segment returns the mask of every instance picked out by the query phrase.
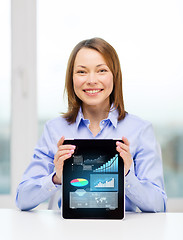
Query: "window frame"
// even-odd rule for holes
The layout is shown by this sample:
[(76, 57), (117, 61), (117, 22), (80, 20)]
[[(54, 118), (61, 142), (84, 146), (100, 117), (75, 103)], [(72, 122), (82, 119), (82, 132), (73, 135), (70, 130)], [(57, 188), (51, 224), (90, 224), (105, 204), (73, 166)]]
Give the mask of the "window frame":
[(36, 46), (37, 42), (36, 35), (36, 0), (11, 0), (11, 135), (10, 146), (11, 180), (11, 189), (9, 194), (0, 195), (0, 206), (4, 208), (16, 208), (15, 204), (16, 190), (18, 185), (21, 180), (22, 175), (29, 163), (37, 140), (37, 130), (38, 126), (37, 111), (37, 74), (36, 70), (37, 66), (37, 50)]

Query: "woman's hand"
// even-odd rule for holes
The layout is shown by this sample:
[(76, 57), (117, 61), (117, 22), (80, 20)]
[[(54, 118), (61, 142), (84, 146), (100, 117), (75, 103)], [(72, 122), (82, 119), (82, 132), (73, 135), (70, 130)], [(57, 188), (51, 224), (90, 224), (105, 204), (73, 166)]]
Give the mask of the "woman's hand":
[(130, 168), (133, 161), (130, 153), (130, 147), (129, 149), (130, 144), (127, 138), (126, 137), (122, 137), (122, 139), (124, 143), (118, 142), (117, 140), (116, 145), (117, 146), (116, 149), (118, 151), (124, 162), (125, 173), (125, 177), (126, 176)]
[(58, 150), (54, 157), (54, 161), (53, 161), (55, 166), (56, 172), (57, 173), (53, 176), (53, 180), (52, 178), (54, 184), (61, 184), (62, 174), (64, 162), (67, 159), (71, 157), (74, 152), (75, 148), (75, 146), (73, 145), (63, 145), (64, 139), (65, 139), (63, 135), (57, 144)]

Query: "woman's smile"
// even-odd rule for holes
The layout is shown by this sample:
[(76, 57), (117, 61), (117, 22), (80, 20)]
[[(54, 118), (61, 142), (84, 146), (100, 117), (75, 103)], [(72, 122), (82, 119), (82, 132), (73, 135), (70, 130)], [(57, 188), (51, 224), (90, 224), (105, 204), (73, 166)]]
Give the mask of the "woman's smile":
[(96, 96), (104, 90), (102, 89), (84, 89), (83, 91), (89, 96)]

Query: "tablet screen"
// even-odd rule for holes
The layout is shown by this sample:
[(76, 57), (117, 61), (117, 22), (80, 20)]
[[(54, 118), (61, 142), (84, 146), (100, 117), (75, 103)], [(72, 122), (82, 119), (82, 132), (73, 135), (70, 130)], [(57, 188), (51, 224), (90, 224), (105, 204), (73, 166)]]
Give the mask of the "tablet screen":
[(81, 139), (79, 140), (65, 140), (63, 144), (71, 144), (76, 146), (73, 156), (65, 161), (64, 165), (63, 174), (62, 212), (64, 218), (76, 218), (80, 219), (85, 218), (120, 219), (124, 218), (124, 168), (123, 161), (116, 150), (116, 140), (91, 140)]

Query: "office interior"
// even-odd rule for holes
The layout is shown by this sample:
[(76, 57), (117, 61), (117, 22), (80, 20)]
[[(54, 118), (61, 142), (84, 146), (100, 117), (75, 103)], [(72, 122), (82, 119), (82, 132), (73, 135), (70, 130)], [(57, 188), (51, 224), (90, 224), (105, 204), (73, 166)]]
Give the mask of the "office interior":
[[(1, 0), (0, 5), (0, 27), (1, 31), (0, 50), (0, 170), (0, 208), (16, 208), (15, 203), (16, 189), (26, 168), (30, 162), (33, 150), (42, 132), (45, 122), (58, 116), (67, 109), (66, 97), (63, 97), (66, 66), (72, 48), (81, 40), (93, 37), (100, 37), (108, 41), (116, 50), (120, 59), (123, 77), (123, 87), (125, 106), (126, 111), (152, 122), (157, 139), (161, 147), (164, 174), (165, 188), (168, 197), (167, 212), (183, 212), (183, 99), (182, 91), (183, 85), (183, 66), (182, 62), (183, 50), (183, 13), (183, 2), (178, 0), (162, 1), (147, 1), (143, 0), (137, 1), (119, 1), (93, 0), (92, 5), (82, 0), (75, 1), (71, 0), (66, 1), (54, 0)], [(49, 201), (40, 205), (37, 209), (48, 209)]]

